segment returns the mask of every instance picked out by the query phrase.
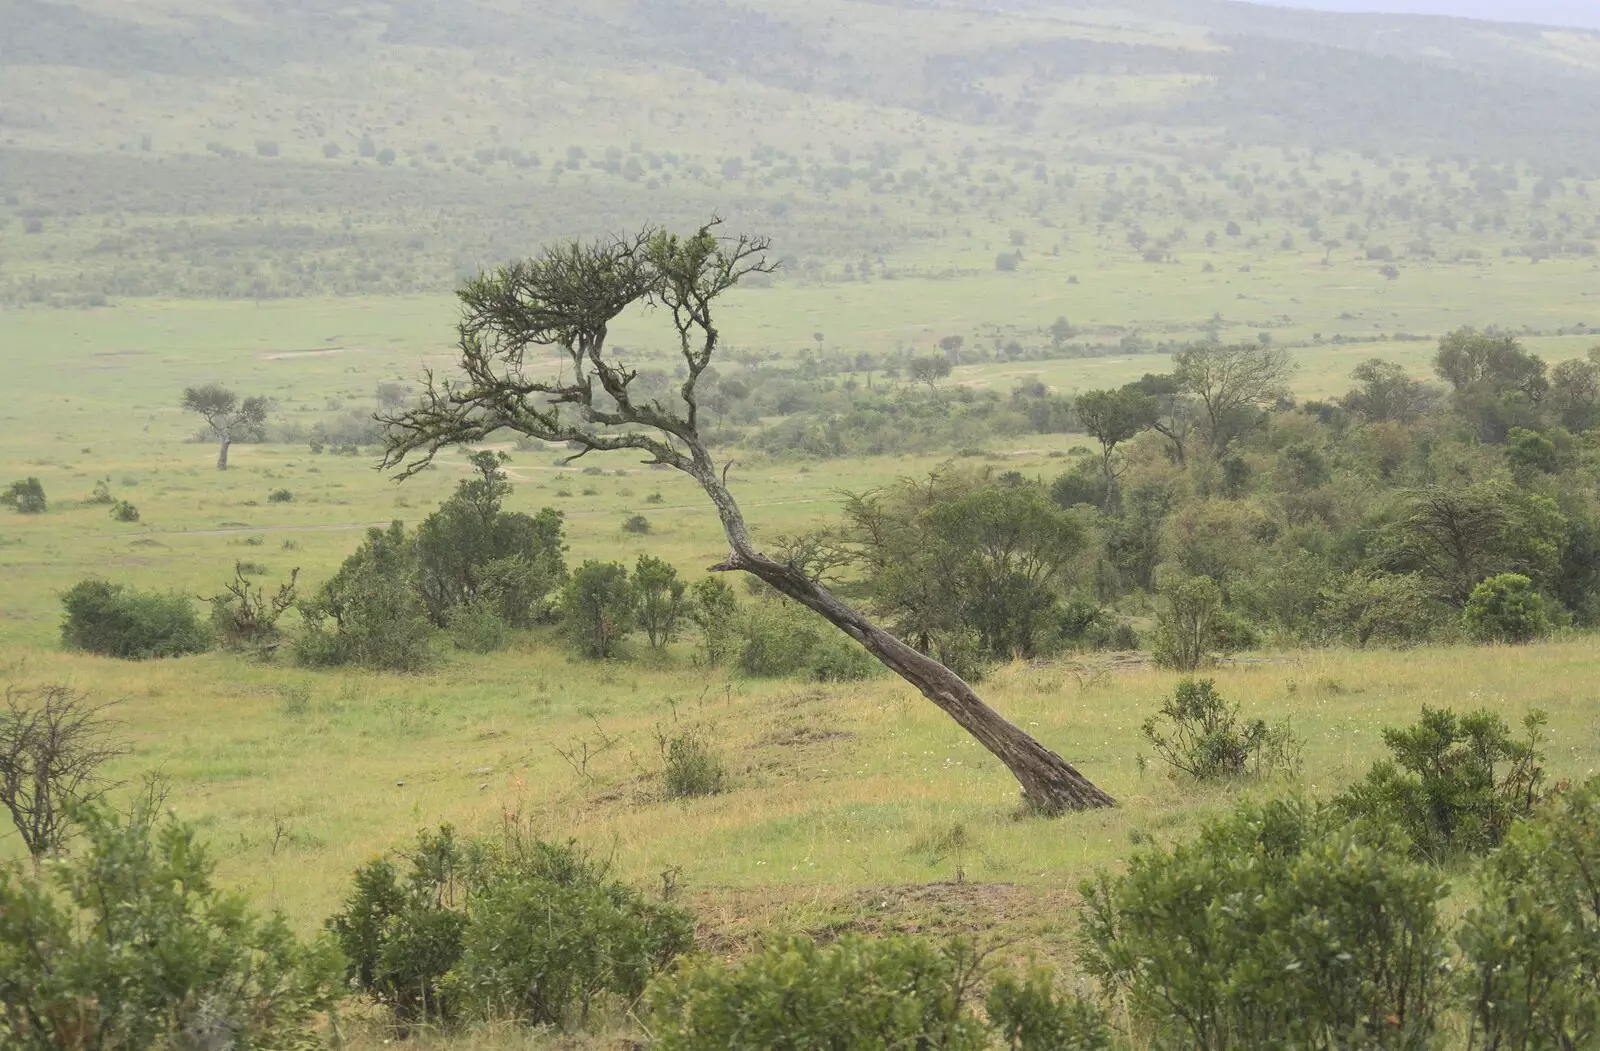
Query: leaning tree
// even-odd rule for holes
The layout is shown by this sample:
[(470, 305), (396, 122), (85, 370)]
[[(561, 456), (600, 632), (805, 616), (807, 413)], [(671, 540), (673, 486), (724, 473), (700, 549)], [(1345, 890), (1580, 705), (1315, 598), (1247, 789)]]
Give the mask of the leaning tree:
[[(1114, 800), (1061, 758), (988, 706), (965, 681), (938, 661), (903, 642), (842, 601), (798, 567), (759, 551), (727, 483), (728, 465), (717, 466), (699, 429), (699, 382), (718, 350), (720, 335), (712, 313), (718, 298), (748, 274), (771, 272), (766, 238), (721, 238), (715, 221), (687, 237), (652, 229), (624, 239), (556, 245), (535, 259), (514, 263), (471, 280), (460, 289), (459, 376), (440, 378), (429, 372), (423, 397), (407, 410), (379, 414), (387, 432), (383, 468), (398, 469), (401, 481), (424, 468), (441, 449), (508, 431), (574, 448), (574, 459), (593, 451), (636, 451), (693, 477), (716, 507), (731, 551), (712, 571), (746, 571), (824, 617), (918, 689), (1005, 764), (1020, 782), (1026, 803), (1043, 814), (1114, 805)], [(683, 379), (671, 404), (633, 389), (638, 373), (607, 348), (608, 326), (631, 306), (657, 309), (669, 318), (684, 362)]]

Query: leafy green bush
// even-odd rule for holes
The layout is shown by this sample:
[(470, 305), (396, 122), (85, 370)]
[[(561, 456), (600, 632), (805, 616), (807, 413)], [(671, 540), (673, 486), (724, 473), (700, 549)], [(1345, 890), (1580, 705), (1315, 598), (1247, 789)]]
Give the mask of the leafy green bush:
[(669, 736), (662, 734), (659, 739), (664, 767), (664, 789), (668, 798), (689, 798), (719, 794), (728, 790), (731, 779), (727, 768), (703, 733), (695, 730), (688, 730)]
[(1407, 729), (1384, 729), (1383, 737), (1394, 758), (1375, 764), (1364, 779), (1339, 796), (1338, 805), (1348, 816), (1395, 823), (1405, 830), (1419, 856), (1439, 863), (1455, 855), (1483, 853), (1499, 845), (1516, 819), (1530, 813), (1541, 798), (1544, 779), (1542, 741), (1546, 715), (1534, 710), (1525, 720), (1526, 739), (1514, 741), (1504, 720), (1497, 714), (1483, 709), (1458, 717), (1452, 710), (1423, 707), (1420, 722)]
[(646, 554), (639, 554), (632, 580), (637, 597), (637, 622), (646, 634), (652, 649), (660, 649), (675, 637), (684, 606), (686, 585), (678, 579), (676, 569), (662, 560)]
[(145, 1051), (150, 1048), (298, 1049), (317, 1046), (318, 1015), (335, 1001), (340, 960), (338, 950), (325, 941), (302, 945), (281, 917), (259, 918), (241, 896), (220, 889), (212, 882), (213, 864), (191, 829), (170, 818), (160, 818), (160, 798), (147, 793), (125, 819), (98, 807), (83, 813), (84, 844), (67, 861), (30, 876), (14, 865), (0, 868), (0, 1045), (15, 1051)]
[(1133, 856), (1125, 875), (1084, 883), (1084, 964), (1109, 996), (1125, 1003), (1131, 1022), (1151, 1034), (1154, 1047), (1215, 1050), (1239, 1048), (1418, 1048), (1426, 1046), (1445, 996), (1445, 938), (1436, 909), (1447, 888), (1436, 873), (1409, 858), (1402, 836), (1390, 827), (1339, 824), (1336, 813), (1302, 801), (1282, 800), (1240, 809), (1205, 828), (1195, 842)]
[(1209, 661), (1221, 646), (1222, 637), (1218, 627), (1224, 616), (1222, 590), (1210, 577), (1201, 576), (1165, 582), (1161, 587), (1157, 615), (1157, 628), (1153, 654), (1157, 664), (1183, 671), (1194, 671)]
[(380, 858), (358, 870), (342, 911), (327, 922), (347, 957), (350, 983), (390, 1009), (405, 1028), (422, 1021), (450, 1022), (461, 1019), (515, 1020), (532, 1024), (562, 1024), (583, 1018), (599, 996), (639, 997), (650, 977), (691, 944), (690, 915), (674, 907), (647, 902), (636, 892), (608, 878), (607, 869), (573, 847), (525, 837), (515, 825), (500, 839), (458, 841), (449, 827), (420, 835), (404, 877), (393, 862)]
[(1427, 586), (1418, 574), (1372, 573), (1356, 569), (1319, 590), (1318, 620), (1331, 636), (1362, 649), (1369, 645), (1404, 646), (1425, 642), (1433, 627), (1435, 619)]
[(40, 514), (47, 510), (47, 501), (44, 488), (38, 478), (31, 476), (24, 480), (14, 482), (5, 490), (0, 492), (0, 505), (12, 507), (14, 511), (24, 514)]
[(636, 592), (625, 567), (618, 563), (587, 560), (572, 574), (563, 591), (561, 606), (564, 626), (568, 635), (585, 655), (601, 659), (614, 657), (621, 642), (632, 630), (635, 622)]
[(719, 667), (732, 658), (739, 650), (739, 605), (733, 590), (721, 577), (707, 576), (696, 582), (689, 590), (687, 615), (698, 630), (698, 656), (709, 667)]
[(623, 531), (635, 534), (648, 534), (651, 530), (651, 525), (648, 519), (642, 514), (635, 513), (627, 517), (622, 526)]
[(1528, 578), (1519, 574), (1509, 573), (1487, 578), (1473, 590), (1462, 613), (1462, 625), (1468, 636), (1479, 642), (1517, 644), (1530, 642), (1547, 634), (1550, 626), (1543, 599)]
[(1249, 776), (1260, 777), (1280, 772), (1291, 773), (1299, 769), (1301, 744), (1286, 722), (1272, 726), (1261, 720), (1240, 721), (1238, 704), (1230, 706), (1216, 693), (1214, 680), (1185, 678), (1178, 682), (1173, 697), (1165, 701), (1158, 715), (1145, 720), (1140, 732), (1167, 765), (1199, 780)]
[(284, 488), (279, 488), (269, 493), (268, 498), (268, 503), (286, 503), (293, 502), (294, 498), (293, 492)]
[(415, 584), (416, 567), (412, 543), (398, 520), (386, 530), (371, 527), (362, 546), (348, 558), (313, 600), (298, 604), (306, 629), (295, 642), (294, 651), (299, 662), (313, 666), (330, 666), (351, 663), (393, 671), (416, 671), (431, 660), (431, 627)]
[(198, 618), (193, 603), (183, 595), (140, 592), (121, 585), (91, 578), (79, 582), (61, 596), (66, 615), (61, 628), (65, 647), (117, 658), (138, 660), (179, 656), (207, 651), (213, 643), (211, 634)]
[(747, 606), (739, 625), (741, 640), (739, 655), (739, 669), (752, 676), (773, 677), (792, 676), (806, 671), (825, 630), (824, 622), (805, 607), (783, 598), (768, 596)]
[(838, 632), (828, 632), (823, 634), (811, 651), (807, 664), (810, 677), (819, 682), (852, 682), (868, 679), (882, 667), (873, 656), (852, 639)]
[(981, 975), (974, 952), (964, 942), (938, 947), (927, 939), (901, 938), (867, 940), (851, 934), (826, 947), (802, 937), (781, 940), (733, 965), (714, 959), (695, 959), (652, 985), (649, 1001), (657, 1051), (704, 1051), (711, 1048), (759, 1048), (786, 1051), (826, 1048), (936, 1048), (942, 1051), (981, 1051), (988, 1046), (988, 1033), (968, 1005)]
[(1093, 1003), (1078, 997), (1059, 997), (1054, 993), (1051, 975), (1047, 971), (1037, 970), (1020, 979), (1011, 973), (1002, 973), (991, 986), (985, 1001), (985, 1011), (990, 1025), (1011, 1051), (1109, 1051), (1112, 1046), (1111, 1030), (1101, 1010)]
[(111, 517), (116, 521), (124, 523), (136, 523), (140, 521), (140, 513), (134, 504), (122, 499), (113, 504), (110, 510)]
[(511, 633), (510, 628), (489, 602), (475, 601), (451, 609), (447, 616), (446, 633), (456, 648), (472, 653), (487, 654), (504, 649), (509, 644)]
[(1464, 919), (1457, 937), (1467, 960), (1460, 979), (1472, 1010), (1474, 1046), (1489, 1048), (1546, 1049), (1587, 1048), (1600, 1043), (1600, 900), (1595, 879), (1600, 872), (1600, 778), (1595, 778), (1557, 798), (1514, 828), (1503, 846), (1491, 856), (1480, 878), (1480, 902)]

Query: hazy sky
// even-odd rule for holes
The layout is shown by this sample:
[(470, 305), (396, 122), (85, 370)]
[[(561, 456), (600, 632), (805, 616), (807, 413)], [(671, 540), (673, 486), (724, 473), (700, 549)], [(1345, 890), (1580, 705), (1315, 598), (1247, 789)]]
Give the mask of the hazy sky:
[(1600, 29), (1600, 0), (1251, 0), (1251, 2), (1333, 11), (1426, 14), (1583, 27)]

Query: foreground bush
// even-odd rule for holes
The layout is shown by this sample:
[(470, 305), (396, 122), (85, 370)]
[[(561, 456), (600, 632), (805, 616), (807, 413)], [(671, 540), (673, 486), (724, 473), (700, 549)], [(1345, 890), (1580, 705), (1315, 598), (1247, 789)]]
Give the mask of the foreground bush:
[(1570, 791), (1513, 829), (1505, 844), (1490, 859), (1480, 880), (1480, 904), (1465, 917), (1458, 938), (1468, 964), (1462, 969), (1462, 985), (1472, 1009), (1474, 1046), (1513, 1049), (1573, 1049), (1600, 1046), (1600, 865), (1600, 777)]
[(1366, 777), (1341, 796), (1337, 803), (1347, 816), (1394, 823), (1406, 831), (1418, 856), (1439, 863), (1456, 856), (1484, 853), (1499, 845), (1517, 819), (1530, 813), (1542, 796), (1544, 779), (1542, 741), (1545, 713), (1535, 710), (1525, 719), (1526, 739), (1514, 740), (1504, 719), (1485, 708), (1459, 717), (1451, 710), (1423, 707), (1421, 721), (1407, 729), (1384, 729), (1383, 738), (1395, 758), (1375, 764)]
[(607, 868), (568, 845), (552, 844), (512, 832), (500, 840), (458, 841), (448, 827), (421, 835), (404, 874), (388, 859), (377, 859), (358, 871), (343, 910), (327, 922), (348, 958), (350, 983), (390, 1009), (403, 1027), (422, 1021), (449, 1022), (467, 1018), (559, 1025), (584, 1020), (597, 1000), (610, 996), (637, 999), (650, 978), (692, 943), (692, 922), (684, 910), (647, 901), (635, 891), (608, 878)]
[(1023, 982), (1003, 976), (989, 993), (987, 1026), (973, 1009), (986, 974), (979, 957), (966, 942), (940, 944), (925, 938), (895, 937), (872, 940), (850, 935), (826, 947), (802, 936), (780, 941), (734, 965), (702, 957), (652, 985), (649, 1001), (657, 1051), (708, 1051), (726, 1049), (934, 1049), (942, 1051), (982, 1051), (993, 1046), (992, 1034), (1017, 1051), (1098, 1051), (1109, 1046), (1109, 1033), (1099, 1012), (1090, 1004), (1055, 997), (1047, 979), (1036, 975)]
[(1207, 827), (1196, 842), (1133, 857), (1126, 875), (1085, 883), (1084, 964), (1112, 997), (1125, 1001), (1131, 1022), (1153, 1035), (1155, 1047), (1213, 1050), (1265, 1048), (1412, 1048), (1426, 1045), (1447, 991), (1444, 979), (1445, 936), (1436, 907), (1447, 889), (1433, 870), (1411, 859), (1398, 832), (1367, 826), (1340, 826), (1335, 812), (1299, 801), (1275, 801), (1259, 807), (1248, 806)]
[(212, 882), (212, 863), (190, 828), (158, 816), (159, 800), (146, 797), (126, 819), (99, 808), (84, 813), (85, 842), (68, 863), (49, 867), (45, 876), (27, 876), (14, 867), (0, 869), (0, 1046), (17, 1051), (145, 1051), (152, 1048), (222, 1048), (273, 1051), (317, 1046), (317, 1016), (334, 1002), (340, 964), (338, 951), (326, 942), (301, 944), (281, 917), (258, 918), (241, 897), (218, 889)]
[(213, 643), (211, 633), (201, 622), (190, 599), (181, 595), (142, 592), (101, 580), (89, 579), (80, 582), (61, 596), (66, 615), (61, 628), (63, 643), (67, 648), (124, 659), (164, 658), (207, 651)]

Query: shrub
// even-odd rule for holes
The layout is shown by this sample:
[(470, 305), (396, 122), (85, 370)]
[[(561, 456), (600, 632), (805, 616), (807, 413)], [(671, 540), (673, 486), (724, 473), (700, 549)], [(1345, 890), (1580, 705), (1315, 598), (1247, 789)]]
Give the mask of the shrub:
[(1528, 578), (1519, 574), (1507, 573), (1486, 579), (1473, 590), (1463, 611), (1462, 626), (1468, 636), (1479, 642), (1517, 644), (1530, 642), (1548, 633), (1550, 626), (1542, 597)]
[(191, 601), (183, 595), (141, 592), (101, 580), (84, 579), (61, 596), (65, 614), (62, 626), (63, 644), (68, 648), (117, 658), (138, 660), (179, 656), (209, 650), (213, 637), (200, 622)]
[(110, 510), (110, 516), (116, 521), (126, 523), (136, 523), (140, 521), (140, 513), (136, 506), (126, 500), (122, 500), (113, 504)]
[(678, 578), (676, 569), (660, 559), (641, 553), (637, 561), (633, 577), (633, 584), (637, 598), (636, 616), (639, 626), (645, 630), (651, 648), (662, 648), (676, 636), (678, 623), (683, 610), (686, 587)]
[(849, 935), (826, 947), (802, 937), (781, 940), (733, 965), (714, 959), (697, 959), (652, 985), (649, 1003), (657, 1051), (702, 1051), (709, 1048), (937, 1048), (946, 1051), (980, 1051), (988, 1046), (988, 1034), (968, 1005), (981, 975), (972, 949), (960, 941), (941, 948), (925, 939), (899, 937), (871, 940)]
[(690, 587), (687, 615), (699, 632), (698, 647), (700, 656), (708, 667), (717, 667), (727, 662), (739, 650), (739, 605), (732, 587), (720, 577), (707, 576)]
[(691, 730), (671, 735), (657, 734), (664, 766), (663, 780), (665, 793), (668, 798), (691, 798), (719, 794), (728, 790), (731, 778), (725, 765), (702, 732)]
[(1238, 704), (1230, 706), (1216, 693), (1214, 680), (1180, 679), (1173, 696), (1164, 702), (1158, 716), (1146, 720), (1140, 731), (1162, 760), (1174, 769), (1200, 780), (1247, 776), (1260, 777), (1279, 772), (1293, 772), (1299, 769), (1301, 744), (1286, 722), (1272, 727), (1262, 720), (1240, 721)]
[(218, 888), (212, 881), (213, 864), (190, 828), (159, 816), (161, 798), (147, 793), (124, 819), (101, 807), (84, 813), (85, 844), (66, 861), (30, 878), (13, 866), (0, 869), (0, 1043), (16, 1051), (55, 1051), (62, 1048), (133, 1051), (157, 1047), (301, 1048), (315, 1046), (318, 1016), (337, 996), (338, 952), (328, 941), (301, 944), (281, 917), (260, 918), (241, 896)]
[(624, 522), (622, 528), (626, 532), (637, 534), (648, 534), (652, 528), (649, 521), (644, 515), (636, 513), (629, 516)]
[(1281, 800), (1240, 809), (1205, 828), (1197, 841), (1132, 857), (1126, 874), (1084, 883), (1084, 963), (1108, 996), (1125, 1002), (1131, 1021), (1155, 1035), (1154, 1046), (1203, 1049), (1301, 1047), (1417, 1048), (1427, 1045), (1443, 995), (1444, 934), (1436, 910), (1446, 886), (1433, 871), (1408, 857), (1401, 835), (1384, 827), (1340, 826), (1334, 813), (1299, 800)]
[(311, 667), (354, 663), (369, 667), (397, 671), (413, 671), (425, 666), (431, 658), (431, 627), (415, 585), (415, 560), (412, 546), (401, 522), (396, 521), (386, 530), (371, 528), (363, 545), (346, 560), (313, 600), (298, 603), (307, 628), (294, 643), (295, 657)]
[(273, 491), (268, 495), (268, 502), (277, 504), (293, 502), (294, 498), (294, 494), (288, 489), (281, 488)]
[(607, 868), (567, 845), (526, 838), (514, 824), (501, 839), (458, 842), (450, 828), (420, 835), (405, 876), (386, 858), (359, 869), (343, 910), (327, 922), (347, 957), (350, 982), (390, 1009), (403, 1026), (426, 1020), (448, 1021), (469, 1017), (557, 1025), (584, 1018), (598, 996), (639, 997), (650, 977), (691, 944), (693, 923), (684, 910), (646, 902), (638, 893), (607, 878)]
[(992, 984), (985, 1001), (985, 1010), (990, 1026), (1011, 1051), (1111, 1051), (1112, 1034), (1102, 1011), (1092, 1002), (1076, 997), (1056, 997), (1049, 972), (1038, 970), (1020, 980), (1014, 975), (1004, 972)]
[(1160, 590), (1154, 658), (1158, 664), (1182, 671), (1193, 671), (1205, 664), (1219, 647), (1218, 624), (1223, 614), (1221, 589), (1211, 578), (1200, 576), (1166, 583)]
[(1427, 587), (1419, 574), (1372, 573), (1356, 570), (1319, 590), (1319, 621), (1343, 642), (1365, 649), (1369, 644), (1402, 646), (1424, 642), (1432, 630), (1434, 619)]
[(1546, 714), (1535, 710), (1524, 721), (1527, 737), (1522, 741), (1513, 740), (1506, 722), (1497, 714), (1483, 709), (1458, 717), (1451, 710), (1423, 707), (1420, 721), (1409, 729), (1385, 729), (1382, 736), (1394, 759), (1376, 763), (1364, 779), (1338, 798), (1339, 807), (1350, 817), (1392, 822), (1405, 829), (1419, 857), (1439, 862), (1456, 855), (1482, 853), (1499, 845), (1516, 819), (1529, 814), (1541, 798), (1544, 779), (1542, 743)]
[(810, 677), (816, 681), (826, 683), (859, 681), (871, 677), (881, 666), (872, 655), (852, 639), (838, 633), (825, 633), (817, 642), (809, 655), (808, 666)]
[(582, 564), (567, 583), (562, 598), (563, 621), (568, 634), (584, 654), (601, 659), (615, 657), (618, 645), (633, 629), (636, 600), (635, 590), (625, 567), (618, 563), (589, 560)]
[(480, 601), (455, 607), (448, 613), (446, 632), (455, 647), (464, 651), (481, 654), (496, 652), (505, 648), (510, 640), (510, 628), (489, 603)]
[(269, 656), (279, 645), (282, 635), (277, 625), (281, 616), (295, 604), (298, 569), (293, 570), (289, 581), (279, 587), (276, 595), (271, 595), (247, 578), (248, 564), (236, 563), (234, 581), (225, 586), (224, 592), (208, 600), (211, 607), (211, 627), (223, 644), (231, 649), (251, 651)]
[(7, 686), (0, 715), (0, 805), (8, 812), (28, 854), (36, 860), (61, 849), (76, 816), (117, 786), (100, 774), (101, 766), (127, 750), (110, 737), (100, 716), (108, 705), (92, 703), (87, 697), (59, 684), (28, 690)]
[(114, 503), (115, 499), (111, 492), (109, 475), (97, 481), (89, 502), (100, 505), (110, 505)]
[(4, 491), (0, 493), (0, 505), (11, 506), (15, 512), (26, 514), (35, 514), (44, 513), (47, 509), (47, 501), (45, 491), (39, 479), (31, 476), (24, 480), (14, 482)]
[(1467, 961), (1460, 979), (1472, 1011), (1473, 1045), (1490, 1048), (1551, 1049), (1591, 1047), (1600, 1041), (1600, 898), (1596, 894), (1595, 874), (1600, 872), (1600, 777), (1564, 794), (1515, 827), (1481, 873), (1478, 905), (1465, 916), (1457, 938)]

